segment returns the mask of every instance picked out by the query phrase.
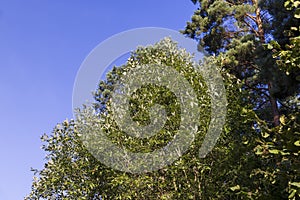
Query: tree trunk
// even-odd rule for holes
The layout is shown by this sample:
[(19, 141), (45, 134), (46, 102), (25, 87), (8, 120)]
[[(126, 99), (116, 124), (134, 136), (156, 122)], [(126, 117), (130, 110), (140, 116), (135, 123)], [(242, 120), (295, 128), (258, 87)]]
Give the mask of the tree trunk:
[[(272, 87), (272, 83), (270, 80), (268, 83), (268, 89), (270, 97), (270, 102), (273, 114), (273, 122), (274, 126), (276, 126), (280, 125), (280, 121), (279, 120), (280, 116), (278, 107), (276, 98), (270, 93)], [(265, 38), (264, 33), (263, 24), (260, 13), (261, 10), (260, 9), (257, 0), (252, 0), (253, 4), (256, 8), (256, 12), (255, 10), (256, 16), (256, 22), (258, 29), (259, 38), (261, 43), (264, 44), (265, 42)]]

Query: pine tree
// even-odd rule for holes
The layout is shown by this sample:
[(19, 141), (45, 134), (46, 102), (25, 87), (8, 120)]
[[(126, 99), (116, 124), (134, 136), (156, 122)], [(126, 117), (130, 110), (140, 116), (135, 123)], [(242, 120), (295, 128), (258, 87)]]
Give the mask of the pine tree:
[[(254, 112), (249, 110), (256, 118), (255, 122), (252, 127), (256, 129), (257, 134), (250, 136), (255, 139), (248, 143), (256, 143), (254, 151), (257, 156), (252, 157), (250, 152), (246, 157), (242, 165), (237, 172), (237, 177), (243, 177), (243, 180), (235, 179), (235, 186), (230, 188), (238, 195), (242, 195), (246, 199), (300, 199), (300, 165), (299, 161), (300, 139), (299, 135), (300, 121), (299, 103), (300, 91), (300, 58), (299, 53), (300, 35), (299, 37), (300, 0), (269, 0), (261, 1), (251, 0), (247, 1), (219, 0), (193, 0), (195, 4), (199, 3), (199, 8), (195, 12), (183, 33), (199, 42), (199, 46), (203, 46), (212, 56), (219, 60), (222, 67), (243, 82), (243, 91), (249, 94), (244, 101), (251, 104)], [(247, 172), (252, 181), (247, 182)], [(271, 121), (274, 126), (269, 126)]]
[(280, 110), (281, 106), (278, 108), (278, 103), (283, 101), (287, 98), (294, 95), (299, 92), (299, 82), (294, 75), (287, 75), (284, 70), (280, 69), (276, 61), (273, 57), (272, 44), (275, 39), (282, 47), (289, 43), (289, 35), (285, 34), (285, 30), (290, 26), (299, 24), (299, 20), (293, 17), (295, 10), (285, 10), (283, 0), (268, 0), (264, 1), (252, 0), (191, 0), (195, 4), (199, 3), (199, 6), (192, 17), (191, 22), (187, 22), (186, 28), (182, 33), (200, 42), (198, 46), (203, 46), (210, 54), (218, 56), (223, 59), (222, 66), (238, 78), (243, 81), (245, 90), (249, 91), (249, 96), (248, 100), (260, 116), (271, 123), (275, 126), (279, 126)]

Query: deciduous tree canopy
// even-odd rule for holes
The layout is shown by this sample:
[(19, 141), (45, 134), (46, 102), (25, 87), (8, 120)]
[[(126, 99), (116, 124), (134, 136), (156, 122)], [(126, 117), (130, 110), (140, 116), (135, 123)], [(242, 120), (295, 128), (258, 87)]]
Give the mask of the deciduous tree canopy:
[[(300, 136), (299, 85), (300, 79), (299, 52), (300, 38), (299, 34), (300, 2), (296, 0), (268, 0), (264, 1), (250, 0), (192, 0), (198, 8), (182, 33), (199, 42), (199, 50), (202, 46), (211, 54), (197, 67), (201, 68), (205, 64), (216, 68), (222, 75), (228, 101), (226, 123), (216, 146), (205, 158), (200, 158), (198, 153), (209, 125), (211, 104), (206, 83), (201, 74), (192, 64), (192, 56), (167, 37), (152, 46), (137, 48), (124, 65), (113, 68), (107, 75), (105, 81), (101, 81), (94, 96), (97, 103), (92, 106), (94, 114), (102, 117), (101, 125), (105, 133), (115, 144), (125, 147), (133, 152), (150, 152), (165, 145), (172, 140), (180, 124), (180, 106), (175, 95), (166, 88), (148, 84), (140, 88), (130, 98), (129, 105), (131, 118), (142, 125), (149, 123), (150, 117), (149, 109), (155, 102), (166, 107), (167, 120), (163, 128), (154, 137), (139, 139), (125, 134), (114, 121), (111, 105), (112, 92), (123, 74), (140, 65), (155, 64), (172, 67), (186, 79), (196, 92), (201, 117), (196, 137), (188, 151), (173, 163), (159, 170), (137, 174), (118, 171), (104, 165), (87, 150), (80, 137), (79, 120), (67, 120), (56, 126), (51, 134), (42, 136), (43, 148), (47, 153), (44, 169), (36, 170), (31, 192), (25, 199), (233, 199), (300, 199)], [(84, 108), (79, 114), (84, 114)]]

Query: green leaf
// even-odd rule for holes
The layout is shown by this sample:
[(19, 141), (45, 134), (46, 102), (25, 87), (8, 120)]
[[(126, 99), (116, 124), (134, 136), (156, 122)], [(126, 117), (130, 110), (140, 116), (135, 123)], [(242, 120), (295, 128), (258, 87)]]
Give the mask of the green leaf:
[(290, 185), (295, 186), (299, 188), (300, 188), (300, 182), (291, 182)]
[(286, 125), (286, 123), (285, 116), (284, 115), (280, 116), (280, 117), (279, 121), (280, 119), (281, 124)]
[(289, 196), (288, 195), (288, 199), (294, 198), (294, 197), (296, 193), (298, 191), (293, 189)]
[(233, 191), (240, 190), (240, 186), (238, 185), (234, 186), (229, 188)]
[(300, 1), (295, 1), (293, 4), (294, 7), (296, 8), (300, 5)]
[(272, 50), (273, 49), (273, 45), (271, 45), (270, 42), (267, 46), (267, 49)]
[(279, 150), (273, 149), (268, 151), (270, 152), (268, 153), (274, 154), (278, 154), (279, 152)]
[(300, 140), (299, 140), (295, 142), (294, 143), (295, 146), (300, 146)]
[(287, 7), (288, 6), (290, 2), (289, 1), (285, 1), (284, 3), (284, 7)]
[(243, 141), (243, 144), (247, 145), (249, 142), (249, 140), (245, 140), (247, 141)]
[(266, 138), (270, 136), (270, 134), (266, 132), (262, 132), (261, 134), (263, 138)]
[(297, 31), (299, 29), (296, 27), (291, 27), (291, 30), (293, 30)]

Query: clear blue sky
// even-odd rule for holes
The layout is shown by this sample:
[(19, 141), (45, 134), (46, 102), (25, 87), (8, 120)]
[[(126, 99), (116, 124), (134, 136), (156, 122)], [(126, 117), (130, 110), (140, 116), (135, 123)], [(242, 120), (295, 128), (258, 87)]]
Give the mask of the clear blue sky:
[(86, 1), (80, 0), (1, 0), (0, 5), (0, 126), (0, 179), (0, 200), (18, 200), (29, 194), (33, 175), (29, 168), (43, 168), (45, 152), (41, 150), (40, 136), (44, 133), (51, 133), (53, 126), (67, 118), (72, 118), (72, 90), (77, 71), (84, 59), (92, 49), (102, 41), (114, 34), (133, 28), (153, 26), (162, 27), (178, 30), (183, 29), (196, 7), (188, 0), (153, 0), (149, 1), (137, 0), (117, 0), (113, 1), (95, 0)]

